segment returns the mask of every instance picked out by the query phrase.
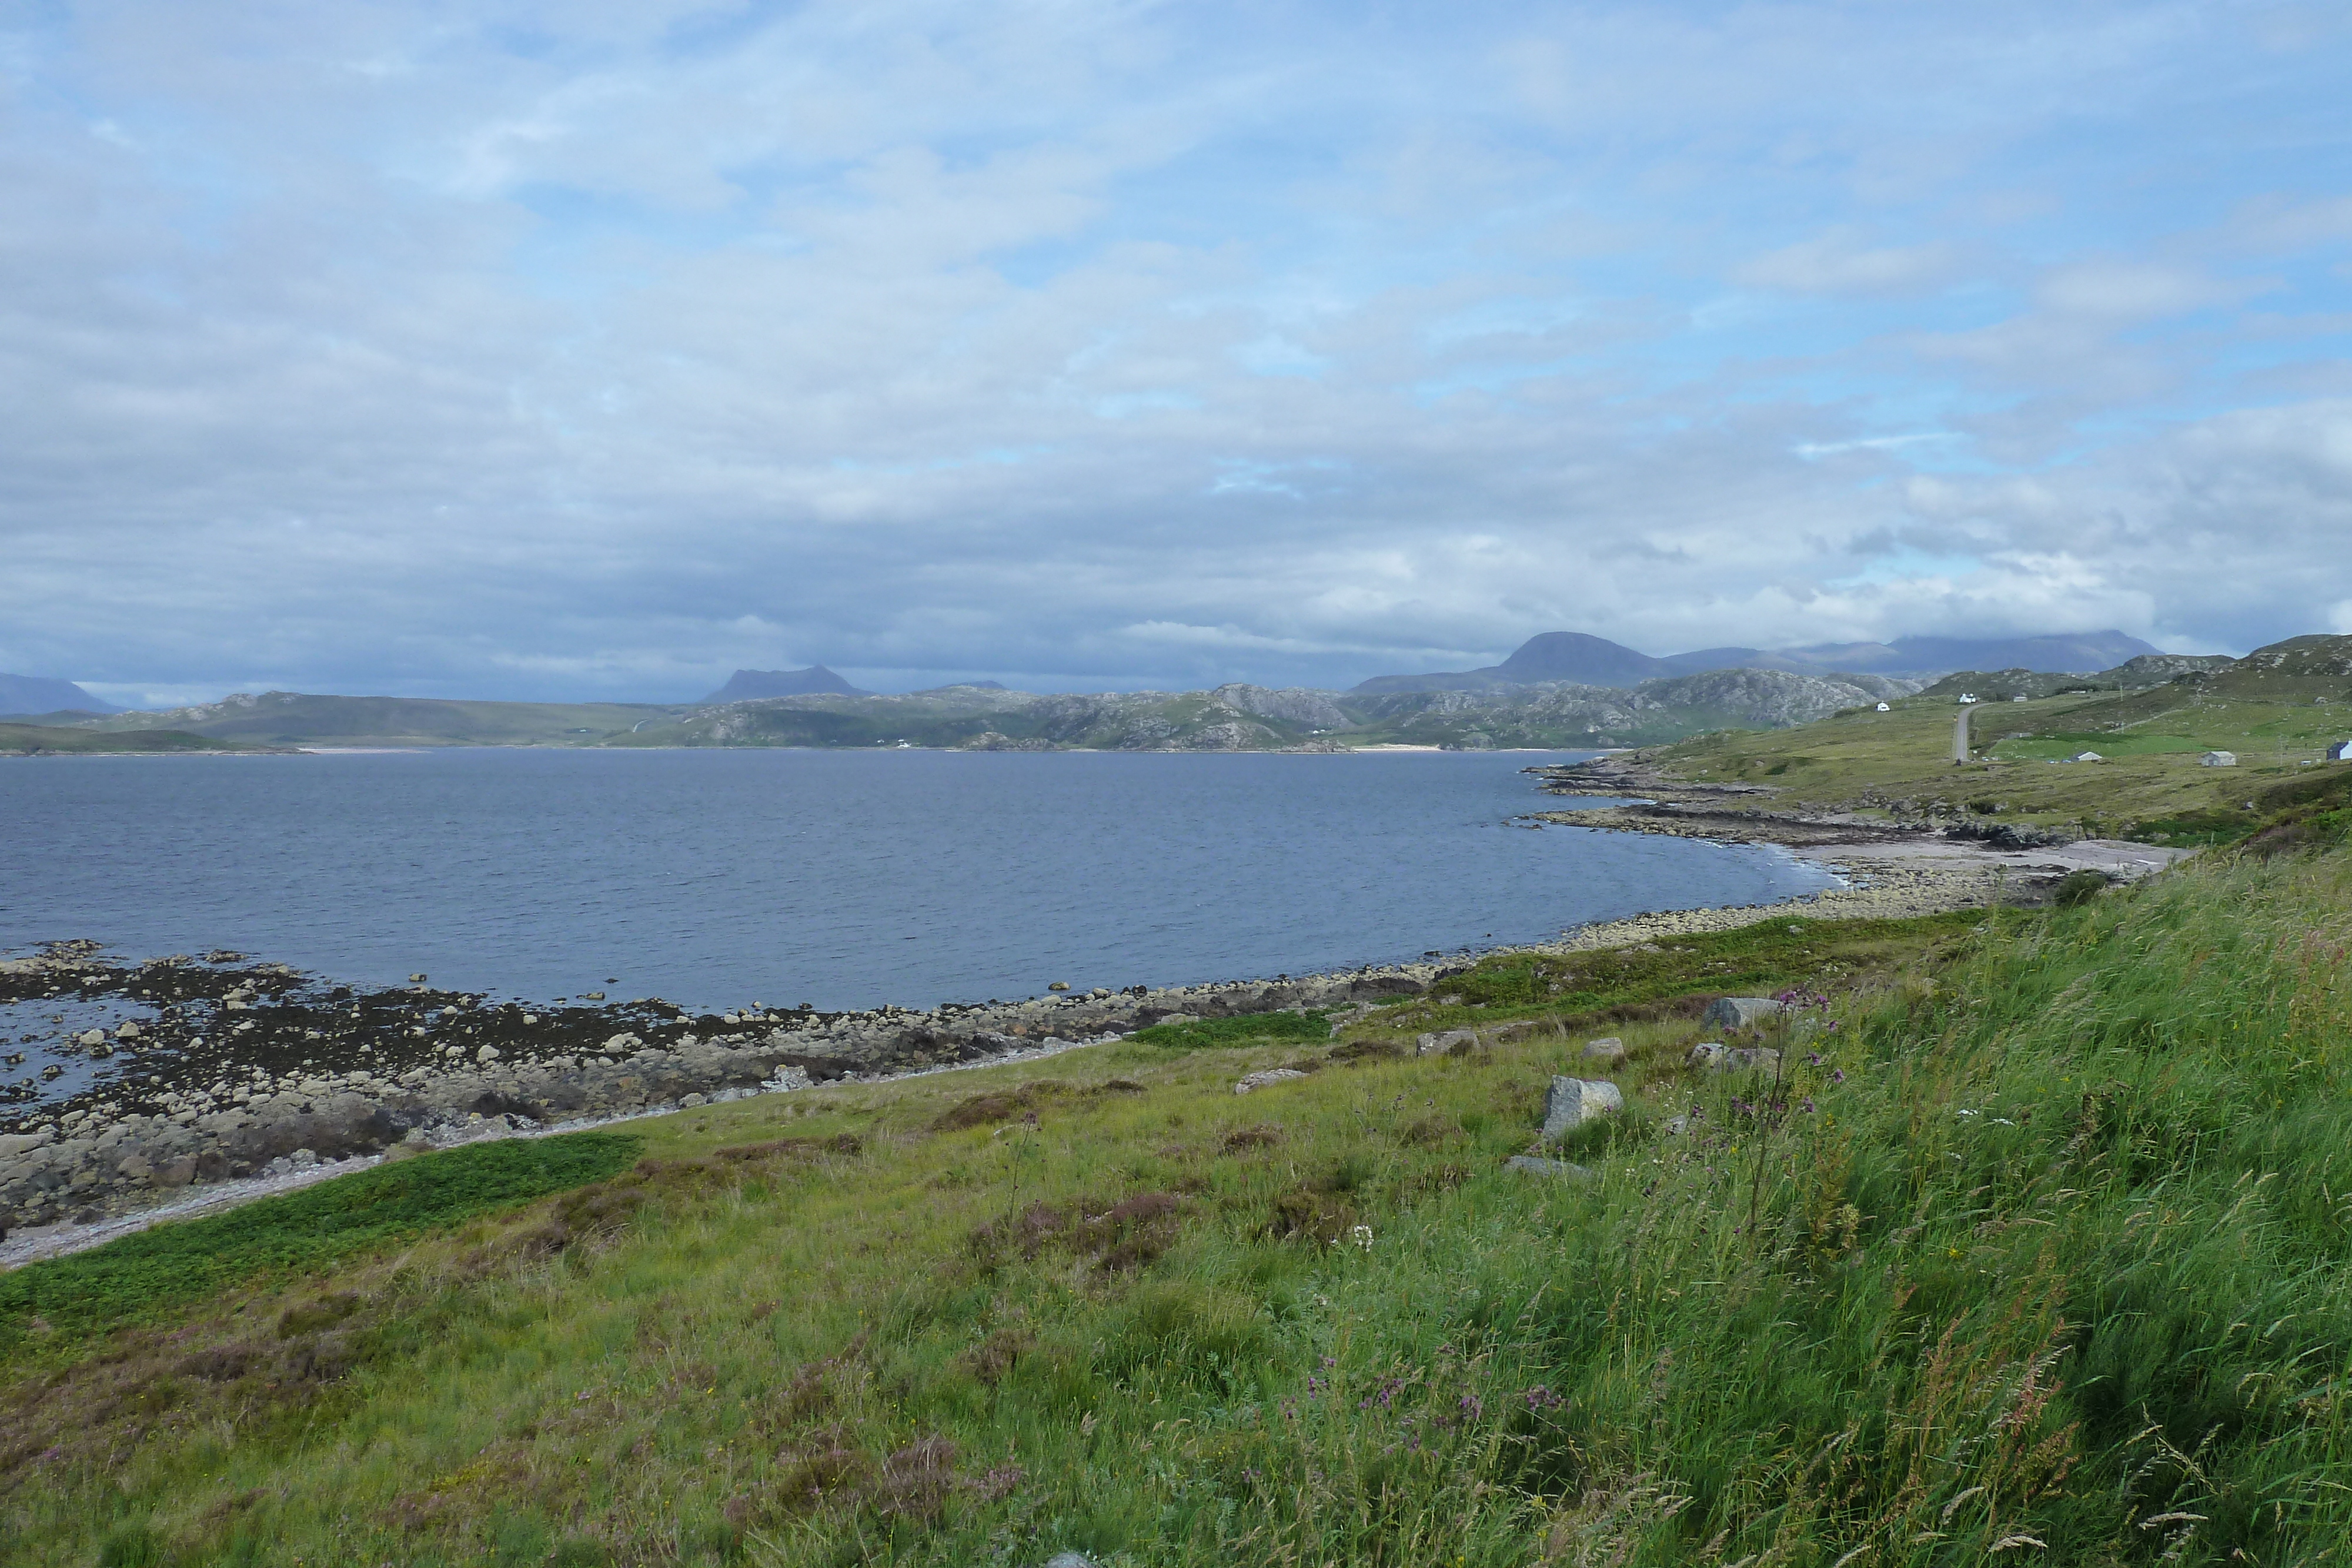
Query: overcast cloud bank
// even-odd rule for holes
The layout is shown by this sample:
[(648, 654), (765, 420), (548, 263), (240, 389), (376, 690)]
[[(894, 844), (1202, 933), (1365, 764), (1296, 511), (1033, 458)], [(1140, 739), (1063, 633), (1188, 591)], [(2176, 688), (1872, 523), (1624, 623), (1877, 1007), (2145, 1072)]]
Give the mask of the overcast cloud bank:
[(553, 698), (691, 696), (738, 668), (824, 664), (877, 690), (985, 676), (1035, 689), (1349, 685), (1372, 673), (1490, 664), (1532, 632), (1574, 627), (1647, 650), (2119, 628), (2173, 650), (2232, 650), (2352, 622), (2352, 162), (2340, 101), (2352, 47), (2342, 8), (2288, 5), (1451, 6), (1415, 14), (1318, 5), (478, 4), (212, 7), (131, 1), (28, 12), (0, 40), (1, 526), (12, 580), (0, 668), (68, 677), (137, 705), (268, 688)]

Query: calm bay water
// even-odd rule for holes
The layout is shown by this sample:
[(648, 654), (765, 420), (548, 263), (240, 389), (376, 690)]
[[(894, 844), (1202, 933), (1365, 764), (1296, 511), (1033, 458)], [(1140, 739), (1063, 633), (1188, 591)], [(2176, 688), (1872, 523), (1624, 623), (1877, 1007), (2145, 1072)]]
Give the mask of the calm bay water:
[(597, 989), (702, 1007), (810, 1002), (826, 1009), (1024, 997), (1063, 979), (1081, 988), (1308, 972), (1547, 937), (1571, 925), (1652, 909), (1759, 902), (1827, 885), (1826, 877), (1775, 851), (1512, 824), (1515, 815), (1559, 805), (1520, 769), (1583, 754), (1154, 755), (728, 750), (614, 751), (456, 750), (279, 758), (90, 758), (0, 760), (0, 949), (88, 936), (130, 958), (227, 946), (352, 983), (394, 983), (424, 970), (436, 984), (539, 999)]

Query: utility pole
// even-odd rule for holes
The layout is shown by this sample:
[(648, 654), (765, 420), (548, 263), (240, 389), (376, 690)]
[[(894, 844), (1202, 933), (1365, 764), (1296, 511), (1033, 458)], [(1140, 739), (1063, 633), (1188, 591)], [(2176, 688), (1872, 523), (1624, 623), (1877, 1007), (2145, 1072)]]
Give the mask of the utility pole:
[(1969, 706), (1964, 704), (1958, 713), (1954, 731), (1952, 761), (1957, 765), (1970, 761)]

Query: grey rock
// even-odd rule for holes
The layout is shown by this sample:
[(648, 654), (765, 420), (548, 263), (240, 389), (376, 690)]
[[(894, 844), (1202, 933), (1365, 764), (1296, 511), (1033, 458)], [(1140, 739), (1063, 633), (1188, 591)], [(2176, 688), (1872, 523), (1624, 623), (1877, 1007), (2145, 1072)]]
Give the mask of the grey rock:
[(1553, 1077), (1547, 1097), (1541, 1136), (1545, 1142), (1555, 1141), (1587, 1122), (1623, 1110), (1622, 1095), (1615, 1084), (1606, 1081), (1588, 1081), (1563, 1075)]
[(1091, 1560), (1076, 1552), (1064, 1552), (1047, 1560), (1043, 1568), (1096, 1568)]
[(1537, 1176), (1580, 1179), (1588, 1179), (1595, 1174), (1589, 1169), (1569, 1162), (1538, 1156), (1522, 1155), (1510, 1157), (1506, 1162), (1507, 1168)]
[(1622, 1040), (1614, 1037), (1606, 1037), (1589, 1040), (1583, 1047), (1580, 1055), (1587, 1060), (1605, 1063), (1614, 1063), (1624, 1060), (1627, 1053)]
[(1234, 1092), (1237, 1095), (1247, 1094), (1258, 1088), (1290, 1080), (1303, 1079), (1308, 1074), (1297, 1069), (1279, 1068), (1261, 1071), (1245, 1075), (1235, 1083)]
[(1476, 1030), (1458, 1029), (1443, 1031), (1423, 1033), (1418, 1037), (1416, 1054), (1423, 1056), (1449, 1053), (1458, 1049), (1465, 1051), (1478, 1046), (1480, 1038)]
[(1779, 1014), (1784, 1010), (1781, 1003), (1773, 998), (1725, 997), (1718, 998), (1708, 1007), (1701, 1020), (1707, 1025), (1729, 1029), (1750, 1027), (1764, 1018)]

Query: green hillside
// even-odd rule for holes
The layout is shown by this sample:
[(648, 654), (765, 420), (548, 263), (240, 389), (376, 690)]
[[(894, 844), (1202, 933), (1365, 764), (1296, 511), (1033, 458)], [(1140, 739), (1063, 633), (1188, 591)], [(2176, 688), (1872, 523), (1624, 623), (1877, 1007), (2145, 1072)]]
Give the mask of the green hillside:
[(685, 709), (642, 705), (503, 703), (390, 697), (341, 696), (274, 692), (161, 713), (130, 713), (86, 721), (77, 728), (109, 735), (161, 724), (208, 737), (270, 745), (381, 746), (506, 745), (580, 745), (625, 732), (635, 726), (668, 721)]
[[(1164, 1030), (1033, 1065), (765, 1097), (635, 1124), (643, 1160), (549, 1197), (472, 1177), (407, 1185), (380, 1241), (367, 1195), (325, 1206), (358, 1241), (320, 1267), (313, 1209), (255, 1215), (208, 1295), (78, 1259), (19, 1272), (0, 1301), (0, 1559), (14, 1564), (1035, 1563), (1071, 1549), (1101, 1564), (1597, 1564), (2325, 1563), (2352, 1541), (2352, 857), (2325, 853), (2204, 861), (2071, 909), (1848, 926), (1801, 920), (1608, 954), (1496, 956), (1324, 1041), (1297, 1020)], [(1626, 1105), (1550, 1150), (1589, 1177), (1516, 1171), (1560, 1071), (1614, 1079)], [(1795, 1024), (1726, 1038), (1696, 1021), (1708, 994), (1802, 989)], [(1686, 1066), (1695, 1041), (1785, 1048), (1780, 1076)], [(2343, 803), (2309, 789), (2281, 831), (2332, 845)], [(1409, 1054), (1418, 1031), (1534, 1022), (1426, 1058)], [(1306, 1073), (1235, 1096), (1242, 1072), (1285, 1064)], [(1601, 1033), (1628, 1049), (1613, 1068), (1580, 1054)]]
[[(2327, 768), (2326, 746), (2352, 738), (2352, 638), (2298, 638), (2214, 669), (2196, 670), (2139, 691), (2079, 691), (2032, 699), (1982, 701), (1969, 710), (1974, 761), (1955, 766), (1950, 755), (1960, 689), (1999, 690), (1990, 681), (1961, 675), (1880, 712), (1858, 707), (1799, 728), (1702, 736), (1642, 755), (1672, 777), (1698, 784), (1744, 783), (1769, 788), (1770, 810), (1852, 810), (1904, 820), (1965, 815), (2082, 831), (2164, 832), (2164, 824), (2228, 817), (2243, 831), (2256, 821), (2247, 803), (2283, 784)], [(2235, 767), (2205, 768), (2200, 758), (2212, 749), (2234, 754)], [(2100, 755), (2097, 762), (2064, 761), (2087, 751)]]

